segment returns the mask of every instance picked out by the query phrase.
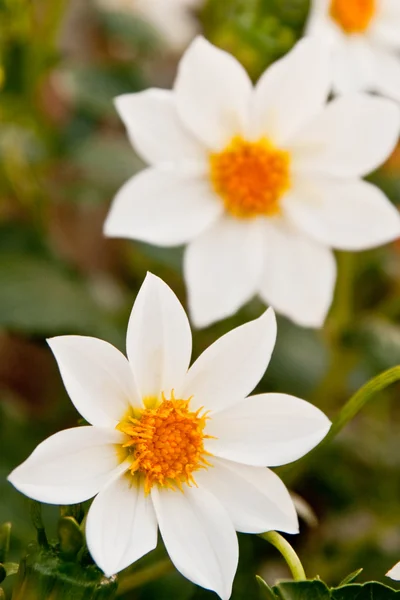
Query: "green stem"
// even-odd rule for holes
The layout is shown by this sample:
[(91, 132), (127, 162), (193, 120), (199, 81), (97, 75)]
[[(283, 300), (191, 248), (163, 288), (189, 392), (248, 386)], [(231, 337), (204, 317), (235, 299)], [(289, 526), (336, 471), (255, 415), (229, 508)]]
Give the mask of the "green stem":
[(391, 368), (370, 380), (355, 393), (342, 408), (338, 415), (334, 420), (330, 430), (323, 442), (324, 444), (334, 438), (363, 408), (376, 394), (395, 382), (400, 380), (400, 366)]
[(121, 596), (134, 589), (142, 586), (162, 576), (170, 571), (172, 567), (172, 563), (167, 559), (154, 564), (124, 577), (120, 579), (117, 594), (117, 596)]
[(300, 560), (296, 553), (288, 541), (275, 531), (260, 534), (260, 537), (272, 544), (281, 554), (285, 560), (295, 581), (302, 581), (306, 580), (306, 577), (304, 569)]

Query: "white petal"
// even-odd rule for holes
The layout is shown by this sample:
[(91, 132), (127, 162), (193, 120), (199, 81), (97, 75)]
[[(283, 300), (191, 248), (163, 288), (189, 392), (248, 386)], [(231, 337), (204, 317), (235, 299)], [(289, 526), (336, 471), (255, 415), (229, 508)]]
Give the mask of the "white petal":
[(396, 147), (400, 129), (400, 109), (392, 101), (382, 98), (359, 94), (344, 96), (333, 101), (296, 137), (291, 146), (293, 170), (299, 172), (318, 172), (332, 176), (347, 177), (364, 176), (380, 166)]
[(387, 576), (394, 580), (400, 581), (400, 562), (396, 564), (386, 575)]
[(174, 246), (188, 242), (209, 227), (223, 213), (223, 205), (212, 191), (210, 183), (203, 175), (185, 171), (149, 168), (134, 176), (124, 184), (115, 197), (104, 225), (105, 236), (135, 239), (162, 246)]
[(115, 430), (86, 426), (64, 430), (53, 435), (38, 445), (29, 458), (22, 464), (12, 471), (8, 479), (20, 492), (38, 501), (52, 504), (72, 504), (85, 501), (98, 493), (100, 489), (106, 485), (121, 468), (121, 464), (116, 445), (124, 442), (125, 436)]
[(207, 450), (216, 456), (241, 463), (257, 466), (279, 466), (299, 459), (320, 443), (330, 429), (330, 421), (319, 409), (304, 400), (285, 394), (270, 393), (252, 396), (220, 413), (209, 420), (206, 432), (216, 438), (207, 440)]
[(217, 412), (241, 400), (249, 394), (258, 383), (266, 370), (275, 344), (276, 336), (276, 319), (273, 311), (269, 309), (259, 318), (234, 329), (223, 336), (206, 349), (189, 370), (183, 386), (183, 397), (192, 396), (191, 404), (195, 409), (204, 406), (206, 410)]
[(169, 395), (172, 390), (180, 387), (189, 365), (191, 356), (192, 340), (190, 326), (185, 311), (174, 293), (160, 278), (148, 273), (140, 289), (135, 301), (129, 321), (127, 336), (127, 354), (135, 374), (142, 397), (159, 397), (162, 391)]
[(190, 159), (204, 160), (206, 150), (200, 144), (184, 127), (178, 116), (175, 105), (173, 92), (160, 89), (150, 89), (139, 93), (121, 95), (115, 99), (116, 107), (128, 131), (132, 144), (145, 161), (151, 164), (174, 161), (182, 161)]
[(228, 600), (231, 594), (233, 579), (237, 568), (238, 558), (238, 544), (235, 530), (225, 510), (214, 496), (204, 489), (185, 487), (184, 493), (153, 487), (151, 492), (162, 537), (169, 555), (176, 568), (189, 580), (202, 587), (215, 591), (222, 600)]
[(332, 0), (311, 0), (311, 4), (309, 13), (309, 17), (305, 29), (305, 35), (315, 37), (334, 47), (336, 43), (344, 37), (342, 30), (330, 16), (329, 13), (329, 5)]
[(400, 5), (398, 0), (381, 0), (379, 10), (377, 16), (372, 22), (368, 31), (369, 38), (372, 38), (374, 42), (378, 42), (377, 46), (382, 46), (388, 49), (400, 50)]
[(88, 547), (93, 559), (108, 577), (113, 575), (124, 569), (155, 548), (157, 544), (157, 522), (153, 506), (149, 495), (145, 495), (143, 487), (138, 478), (134, 478), (129, 474), (123, 474), (118, 477), (97, 495), (89, 509), (86, 526), (86, 535)]
[(318, 241), (334, 248), (345, 250), (360, 250), (374, 247), (392, 241), (400, 236), (400, 213), (379, 188), (363, 180), (349, 181), (343, 181), (311, 178), (302, 181), (284, 201), (286, 212), (298, 227)]
[(266, 135), (277, 144), (283, 144), (321, 109), (325, 103), (332, 85), (332, 69), (329, 50), (326, 44), (316, 39), (306, 38), (295, 46), (293, 50), (269, 68), (260, 79), (255, 90), (252, 115), (252, 136), (258, 138)]
[(188, 300), (190, 315), (193, 322), (199, 328), (208, 326), (212, 323), (232, 315), (256, 294), (263, 267), (264, 254), (263, 249), (263, 231), (260, 221), (254, 220), (247, 222), (225, 216), (212, 227), (190, 243), (185, 252), (184, 259), (184, 275), (188, 290)]
[[(376, 53), (377, 69), (376, 89), (380, 92), (400, 102), (400, 57), (394, 53), (392, 54), (388, 52), (381, 51)], [(400, 22), (397, 29), (399, 40), (399, 46), (400, 44)]]
[(374, 57), (373, 46), (365, 37), (359, 36), (352, 36), (342, 35), (336, 43), (333, 55), (334, 88), (336, 93), (341, 94), (350, 94), (363, 91), (368, 91), (374, 89), (376, 74), (376, 66)]
[(215, 458), (211, 459), (213, 467), (195, 474), (196, 482), (205, 487), (216, 496), (227, 511), (236, 530), (245, 533), (260, 533), (273, 530), (278, 530), (293, 534), (298, 532), (298, 521), (294, 504), (286, 487), (277, 475), (270, 470), (263, 467), (255, 467)]
[(140, 401), (130, 366), (125, 356), (109, 343), (95, 338), (80, 336), (61, 336), (47, 340), (56, 358), (65, 387), (74, 405), (84, 419), (93, 425), (114, 427), (122, 418), (130, 406), (140, 405)]
[(180, 63), (177, 77), (174, 88), (179, 116), (190, 130), (210, 148), (215, 150), (224, 147), (234, 135), (245, 134), (251, 92), (252, 88), (250, 80), (245, 70), (231, 55), (207, 42), (204, 38), (199, 36), (193, 42), (183, 56)]
[(322, 326), (332, 301), (336, 277), (336, 264), (332, 251), (326, 247), (306, 237), (288, 225), (283, 223), (268, 227), (266, 234), (266, 263), (260, 286), (260, 294), (265, 302), (296, 323), (304, 327), (318, 327)]

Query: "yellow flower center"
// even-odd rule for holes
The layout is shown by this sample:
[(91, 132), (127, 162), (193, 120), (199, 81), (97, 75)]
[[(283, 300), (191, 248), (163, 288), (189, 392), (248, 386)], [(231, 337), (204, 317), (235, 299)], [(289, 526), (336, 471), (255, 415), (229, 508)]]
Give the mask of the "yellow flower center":
[(202, 408), (194, 412), (189, 410), (190, 399), (186, 400), (175, 399), (172, 391), (171, 399), (162, 399), (158, 406), (144, 409), (137, 417), (129, 417), (125, 420), (120, 422), (117, 428), (131, 438), (123, 445), (132, 456), (131, 473), (143, 475), (145, 483), (145, 492), (148, 493), (154, 484), (175, 489), (182, 489), (182, 483), (190, 484), (195, 483), (193, 472), (211, 465), (205, 457), (210, 455), (204, 448), (204, 440), (210, 437), (204, 433), (208, 413), (201, 415)]
[(331, 0), (330, 9), (330, 15), (339, 25), (345, 32), (350, 34), (355, 33), (361, 33), (367, 30), (377, 10), (377, 0)]
[(239, 218), (250, 218), (258, 216), (272, 216), (280, 212), (279, 200), (290, 185), (289, 170), (289, 153), (276, 148), (266, 139), (261, 139), (255, 142), (249, 142), (238, 136), (233, 138), (226, 148), (218, 153), (212, 153), (210, 157), (210, 174), (213, 187), (224, 203), (226, 210), (232, 215)]

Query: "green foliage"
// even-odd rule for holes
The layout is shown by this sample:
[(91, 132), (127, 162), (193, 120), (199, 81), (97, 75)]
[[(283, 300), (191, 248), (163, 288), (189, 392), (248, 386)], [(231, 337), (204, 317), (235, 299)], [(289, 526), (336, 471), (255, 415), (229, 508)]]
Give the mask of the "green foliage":
[(115, 577), (107, 579), (98, 568), (93, 565), (81, 565), (76, 562), (69, 562), (60, 557), (55, 547), (45, 551), (32, 545), (26, 556), (22, 561), (18, 572), (13, 595), (13, 600), (42, 600), (50, 597), (55, 600), (114, 600), (117, 588), (117, 581)]
[(309, 0), (226, 0), (222, 3), (217, 0), (208, 0), (203, 13), (204, 26), (207, 34), (213, 42), (231, 52), (240, 60), (256, 79), (266, 67), (290, 50), (303, 31), (309, 8)]
[[(268, 600), (395, 600), (396, 594), (399, 598), (400, 593), (386, 586), (376, 582), (371, 582), (364, 584), (352, 584), (342, 585), (337, 588), (330, 588), (320, 580), (293, 582), (284, 582), (277, 585), (271, 589), (261, 578), (257, 578), (261, 591), (261, 598)], [(354, 573), (352, 575), (348, 577), (354, 577)]]
[(114, 335), (113, 325), (106, 311), (99, 306), (86, 281), (67, 269), (62, 264), (46, 259), (18, 253), (5, 253), (0, 256), (0, 287), (2, 291), (0, 298), (0, 327), (22, 333), (47, 336), (70, 332), (92, 334), (109, 337)]

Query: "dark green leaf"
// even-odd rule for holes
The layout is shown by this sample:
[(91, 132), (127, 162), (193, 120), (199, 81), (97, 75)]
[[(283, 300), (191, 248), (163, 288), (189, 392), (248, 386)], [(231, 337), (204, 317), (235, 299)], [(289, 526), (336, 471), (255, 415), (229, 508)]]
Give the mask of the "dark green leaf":
[(315, 581), (285, 582), (279, 584), (273, 588), (279, 599), (284, 600), (331, 600), (330, 592), (327, 586), (320, 580), (313, 580)]
[(391, 588), (382, 584), (375, 582), (369, 582), (365, 584), (352, 584), (332, 590), (331, 596), (332, 600), (395, 600), (395, 596), (400, 597), (400, 591), (397, 592)]

